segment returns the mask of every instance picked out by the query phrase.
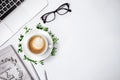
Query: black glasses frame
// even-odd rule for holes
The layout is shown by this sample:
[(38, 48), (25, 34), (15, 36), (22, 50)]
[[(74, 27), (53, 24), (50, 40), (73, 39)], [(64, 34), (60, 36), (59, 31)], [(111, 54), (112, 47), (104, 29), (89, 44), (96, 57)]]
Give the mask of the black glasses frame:
[[(43, 15), (42, 14), (41, 20), (42, 18), (43, 23), (47, 23), (52, 21), (55, 20), (56, 16), (56, 13), (60, 15), (63, 15), (67, 13), (73, 11), (69, 8), (70, 6), (70, 4), (69, 3), (65, 3), (60, 6), (54, 11), (49, 12)], [(47, 22), (47, 18), (50, 14), (54, 14), (54, 18), (52, 20), (48, 21)], [(60, 10), (65, 10), (67, 11), (63, 13), (59, 13)], [(67, 8), (65, 8), (66, 5)]]

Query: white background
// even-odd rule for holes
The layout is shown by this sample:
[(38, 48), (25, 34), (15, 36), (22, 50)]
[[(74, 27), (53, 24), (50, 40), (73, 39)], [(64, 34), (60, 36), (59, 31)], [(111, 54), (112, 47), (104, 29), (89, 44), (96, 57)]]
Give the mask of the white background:
[[(120, 80), (120, 0), (49, 0), (49, 4), (47, 8), (45, 9), (28, 24), (26, 25), (31, 26), (33, 26), (40, 22), (45, 26), (49, 27), (59, 38), (58, 51), (55, 57), (50, 57), (45, 60), (45, 64), (44, 67), (47, 71), (48, 77), (49, 80)], [(70, 7), (72, 10), (72, 12), (62, 16), (58, 15), (56, 15), (56, 19), (52, 22), (45, 24), (44, 25), (40, 19), (41, 15), (47, 12), (54, 10), (62, 4), (67, 2), (70, 3)], [(8, 43), (15, 45), (18, 35), (17, 37), (12, 38)]]

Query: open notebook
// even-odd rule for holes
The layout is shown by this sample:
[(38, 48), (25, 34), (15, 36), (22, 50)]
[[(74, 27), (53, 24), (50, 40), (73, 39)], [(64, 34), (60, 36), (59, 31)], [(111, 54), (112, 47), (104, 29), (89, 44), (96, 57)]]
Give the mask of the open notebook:
[(12, 47), (13, 46), (9, 46), (7, 47), (2, 50), (0, 50), (0, 80), (35, 80), (33, 78), (23, 63)]

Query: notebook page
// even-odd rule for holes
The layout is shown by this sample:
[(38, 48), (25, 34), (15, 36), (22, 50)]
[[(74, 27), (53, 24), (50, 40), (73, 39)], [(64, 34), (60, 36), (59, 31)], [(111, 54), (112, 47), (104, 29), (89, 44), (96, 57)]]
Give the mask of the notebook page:
[(23, 63), (20, 59), (18, 55), (17, 55), (12, 47), (13, 46), (9, 46), (0, 51), (0, 80), (33, 80), (32, 76), (30, 74), (26, 68)]

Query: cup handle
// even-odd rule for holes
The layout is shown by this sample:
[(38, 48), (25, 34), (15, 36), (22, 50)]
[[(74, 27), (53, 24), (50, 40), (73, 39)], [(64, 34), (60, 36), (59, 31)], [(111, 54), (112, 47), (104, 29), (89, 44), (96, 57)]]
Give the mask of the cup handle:
[(49, 48), (52, 48), (52, 45), (49, 45)]

